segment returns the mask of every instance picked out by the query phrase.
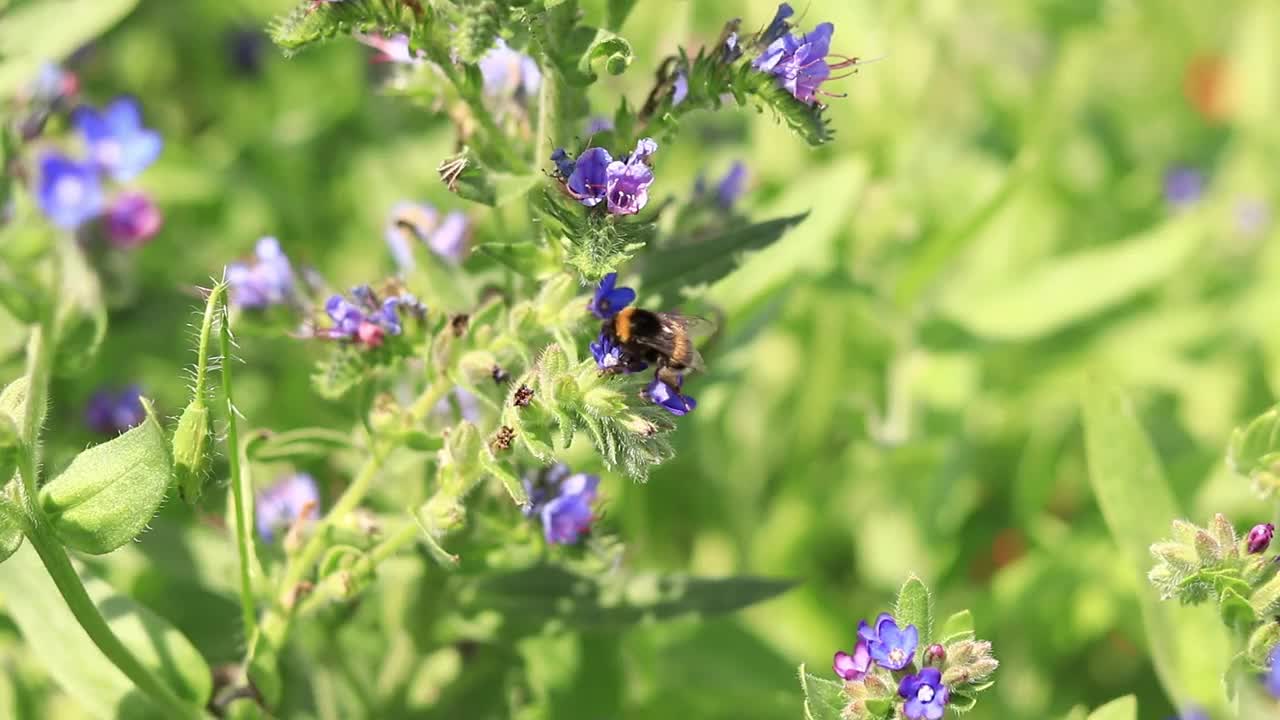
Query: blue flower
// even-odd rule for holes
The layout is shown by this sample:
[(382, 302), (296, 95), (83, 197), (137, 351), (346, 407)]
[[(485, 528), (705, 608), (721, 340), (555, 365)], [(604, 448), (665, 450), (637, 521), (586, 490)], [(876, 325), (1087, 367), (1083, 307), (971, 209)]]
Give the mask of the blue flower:
[(141, 402), (141, 389), (135, 383), (120, 390), (102, 389), (93, 394), (86, 405), (84, 416), (85, 423), (91, 430), (104, 435), (117, 435), (143, 422), (145, 418), (145, 411)]
[(77, 163), (61, 155), (47, 152), (40, 160), (40, 175), (37, 193), (37, 201), (42, 210), (56, 226), (66, 229), (73, 229), (98, 215), (102, 210), (104, 199), (98, 175), (93, 166), (87, 163)]
[(680, 385), (674, 388), (656, 376), (645, 390), (645, 396), (668, 411), (677, 416), (683, 416), (694, 410), (697, 404), (693, 397), (681, 394), (680, 390), (683, 382), (683, 376), (679, 381)]
[(672, 105), (676, 106), (682, 103), (687, 97), (689, 88), (687, 73), (683, 69), (677, 72), (674, 82), (672, 98)]
[(521, 480), (530, 502), (521, 509), (526, 518), (539, 515), (550, 496), (552, 491), (558, 488), (565, 478), (571, 474), (569, 467), (562, 463), (558, 463), (534, 475), (528, 475)]
[(403, 33), (392, 36), (387, 36), (375, 33), (363, 33), (357, 32), (352, 34), (356, 40), (379, 51), (378, 55), (373, 58), (375, 62), (384, 62), (400, 64), (418, 65), (425, 61), (425, 52), (421, 50), (413, 51), (410, 47), (409, 37)]
[[(585, 133), (589, 136), (610, 131), (614, 129), (613, 121), (608, 117), (596, 115), (589, 118), (585, 126)], [(553, 153), (553, 160), (556, 158)]]
[(1263, 676), (1263, 680), (1264, 686), (1269, 694), (1276, 698), (1280, 698), (1280, 645), (1278, 645), (1270, 651), (1267, 662), (1268, 669)]
[(273, 237), (263, 237), (258, 240), (255, 247), (255, 260), (251, 263), (233, 262), (226, 267), (225, 277), (228, 284), (230, 304), (243, 309), (260, 309), (273, 305), (285, 303), (291, 296), (293, 288), (293, 272), (288, 258), (283, 252), (277, 239)]
[(470, 224), (465, 213), (453, 210), (441, 220), (435, 208), (425, 203), (400, 202), (393, 206), (384, 230), (384, 235), (397, 266), (404, 271), (412, 271), (416, 265), (413, 248), (416, 242), (424, 243), (438, 256), (452, 262), (460, 261), (465, 251), (470, 231)]
[(909, 625), (904, 629), (900, 629), (892, 616), (883, 612), (878, 616), (874, 626), (869, 626), (864, 620), (859, 625), (858, 636), (867, 640), (872, 659), (882, 667), (892, 670), (901, 670), (913, 661), (918, 642), (918, 631), (914, 625)]
[(551, 155), (551, 160), (556, 166), (557, 172), (561, 179), (567, 180), (572, 174), (576, 167), (575, 162), (568, 154), (562, 146), (553, 151)]
[(1193, 168), (1187, 167), (1174, 167), (1167, 172), (1164, 179), (1164, 194), (1167, 204), (1176, 207), (1187, 207), (1199, 200), (1204, 191), (1205, 179), (1203, 173)]
[(143, 244), (158, 232), (163, 222), (163, 218), (158, 208), (144, 192), (127, 192), (118, 196), (107, 210), (105, 219), (108, 238), (116, 248), (132, 248)]
[(762, 55), (753, 62), (754, 68), (774, 75), (780, 79), (783, 87), (799, 100), (812, 105), (819, 86), (830, 78), (831, 70), (835, 67), (845, 67), (853, 62), (848, 61), (835, 65), (829, 65), (826, 60), (835, 26), (831, 23), (822, 23), (811, 32), (799, 38), (788, 34), (772, 42)]
[(556, 544), (571, 544), (577, 542), (580, 537), (589, 530), (594, 517), (591, 505), (596, 500), (599, 481), (597, 476), (578, 473), (565, 478), (559, 485), (558, 495), (543, 506), (539, 512), (546, 542)]
[(88, 107), (79, 108), (75, 113), (73, 119), (86, 142), (91, 160), (99, 167), (120, 181), (131, 179), (152, 163), (158, 156), (163, 145), (159, 132), (143, 127), (138, 103), (129, 98), (119, 98), (108, 105), (102, 113)]
[(611, 318), (621, 310), (635, 300), (636, 294), (634, 289), (627, 287), (616, 287), (617, 273), (613, 272), (604, 276), (601, 280), (588, 307), (590, 311), (602, 320)]
[(1177, 716), (1167, 719), (1170, 720), (1212, 720), (1208, 714), (1202, 708), (1192, 706), (1186, 709)]
[(847, 681), (856, 681), (862, 678), (870, 671), (871, 661), (867, 642), (860, 638), (855, 646), (853, 654), (848, 654), (841, 651), (836, 652), (833, 659), (833, 670), (838, 676)]
[(651, 138), (643, 138), (638, 141), (635, 151), (625, 161), (614, 161), (608, 164), (607, 169), (608, 176), (606, 188), (607, 206), (610, 213), (619, 215), (634, 214), (645, 207), (648, 197), (647, 190), (654, 180), (654, 175), (647, 162), (648, 157), (657, 151), (657, 144)]
[(296, 473), (279, 478), (276, 483), (257, 494), (255, 508), (257, 532), (264, 542), (271, 542), (276, 532), (287, 528), (297, 521), (313, 519), (318, 513), (320, 497), (314, 480), (310, 475), (303, 473)]
[(899, 687), (899, 695), (906, 700), (904, 707), (904, 715), (911, 720), (938, 720), (943, 717), (949, 697), (949, 689), (941, 683), (941, 672), (938, 668), (928, 667), (915, 674), (903, 678)]
[(509, 47), (502, 38), (498, 38), (494, 46), (477, 62), (483, 78), (483, 85), (485, 93), (492, 96), (515, 96), (528, 98), (538, 94), (542, 79), (541, 72), (536, 62), (532, 58)]
[(419, 318), (425, 310), (413, 296), (395, 296), (379, 301), (368, 284), (352, 288), (350, 295), (355, 302), (350, 302), (340, 294), (331, 295), (325, 303), (325, 311), (332, 323), (325, 333), (332, 339), (353, 340), (364, 346), (372, 348), (380, 346), (386, 335), (402, 335), (403, 327), (399, 312), (403, 305)]
[(573, 170), (569, 175), (566, 182), (570, 194), (585, 206), (592, 207), (604, 199), (609, 186), (610, 177), (609, 168), (614, 161), (608, 151), (602, 148), (594, 147), (586, 150), (577, 158)]
[(789, 32), (791, 26), (786, 22), (794, 13), (793, 8), (787, 3), (780, 3), (774, 17), (769, 25), (760, 35), (758, 41), (762, 45), (769, 45), (781, 38)]
[(620, 372), (629, 374), (642, 371), (648, 367), (644, 361), (630, 355), (623, 350), (622, 346), (615, 342), (613, 338), (609, 333), (602, 330), (596, 341), (589, 344), (589, 348), (601, 372)]
[(740, 161), (736, 161), (717, 185), (717, 203), (726, 210), (732, 207), (744, 192), (747, 178), (747, 167)]

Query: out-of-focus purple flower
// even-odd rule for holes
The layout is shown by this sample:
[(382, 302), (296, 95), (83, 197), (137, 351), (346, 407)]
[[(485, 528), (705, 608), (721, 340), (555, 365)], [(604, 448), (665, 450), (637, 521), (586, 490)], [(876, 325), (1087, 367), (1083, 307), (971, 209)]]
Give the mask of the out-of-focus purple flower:
[(415, 51), (411, 49), (408, 36), (404, 34), (389, 36), (377, 33), (363, 33), (357, 32), (352, 35), (359, 42), (377, 50), (379, 54), (374, 56), (373, 61), (401, 64), (418, 65), (425, 61), (425, 53), (421, 50)]
[(813, 104), (819, 86), (830, 78), (831, 69), (853, 65), (855, 60), (845, 59), (834, 65), (827, 63), (827, 58), (834, 27), (833, 23), (822, 23), (809, 33), (799, 37), (787, 34), (773, 41), (753, 63), (754, 68), (775, 75), (781, 82), (782, 86), (801, 102)]
[(866, 640), (859, 639), (855, 646), (852, 655), (839, 650), (835, 653), (833, 661), (833, 669), (838, 676), (847, 681), (856, 681), (862, 678), (869, 672), (871, 665), (871, 659)]
[(1268, 658), (1268, 669), (1263, 677), (1264, 685), (1269, 694), (1276, 698), (1280, 698), (1280, 645), (1278, 645), (1270, 651)]
[(906, 700), (904, 707), (905, 717), (914, 720), (938, 720), (943, 717), (949, 698), (949, 689), (942, 684), (940, 669), (933, 667), (928, 667), (915, 674), (903, 678), (899, 687), (899, 695)]
[(645, 394), (651, 401), (677, 416), (683, 416), (694, 410), (697, 404), (693, 397), (681, 394), (683, 376), (679, 381), (679, 386), (673, 387), (657, 377), (646, 387)]
[(647, 203), (648, 195), (647, 191), (655, 177), (646, 160), (657, 150), (657, 145), (651, 138), (643, 138), (638, 141), (635, 151), (624, 161), (612, 161), (607, 167), (607, 206), (610, 214), (634, 214), (644, 208)]
[(314, 519), (318, 513), (320, 499), (318, 489), (313, 478), (304, 472), (283, 476), (273, 485), (257, 493), (255, 506), (257, 531), (263, 542), (271, 542), (278, 531), (286, 529), (305, 515), (309, 519)]
[(607, 274), (601, 280), (587, 309), (602, 320), (611, 318), (619, 311), (635, 300), (636, 296), (634, 289), (627, 287), (616, 287), (617, 272)]
[(233, 262), (226, 267), (225, 275), (231, 304), (243, 309), (260, 309), (272, 305), (285, 303), (292, 296), (294, 277), (289, 260), (274, 237), (263, 237), (257, 241), (255, 248), (255, 260), (251, 263)]
[(64, 69), (55, 63), (47, 62), (42, 64), (35, 78), (25, 91), (25, 99), (28, 103), (45, 107), (53, 106), (61, 100), (77, 93), (79, 89), (78, 77), (73, 73)]
[(562, 463), (557, 463), (551, 467), (539, 472), (526, 475), (521, 481), (530, 502), (521, 510), (526, 517), (533, 517), (540, 514), (541, 510), (554, 491), (558, 489), (563, 480), (571, 474), (569, 467)]
[(56, 226), (72, 230), (102, 212), (104, 198), (97, 171), (89, 163), (77, 163), (59, 154), (47, 153), (40, 159), (40, 174), (37, 192), (37, 201), (42, 210)]
[(261, 71), (264, 52), (268, 40), (266, 34), (255, 28), (240, 28), (229, 31), (226, 37), (226, 51), (229, 62), (234, 71), (243, 76), (250, 77), (257, 76)]
[(740, 161), (735, 161), (728, 171), (717, 184), (716, 195), (718, 204), (725, 209), (730, 209), (744, 192), (748, 175), (746, 165)]
[(386, 224), (384, 234), (396, 264), (402, 271), (411, 271), (416, 265), (413, 248), (417, 242), (425, 243), (436, 255), (452, 262), (460, 262), (465, 252), (471, 226), (466, 215), (461, 211), (451, 211), (441, 219), (437, 210), (426, 203), (400, 202), (393, 207)]
[(543, 506), (539, 513), (546, 541), (555, 544), (571, 544), (576, 542), (589, 530), (594, 517), (591, 505), (596, 500), (599, 477), (582, 473), (578, 473), (569, 476), (560, 483), (558, 495)]
[(333, 325), (326, 331), (329, 338), (354, 341), (371, 348), (381, 346), (386, 335), (396, 336), (402, 334), (403, 327), (399, 313), (402, 302), (416, 309), (421, 307), (414, 297), (393, 296), (380, 301), (368, 285), (353, 287), (350, 293), (354, 303), (339, 294), (331, 295), (325, 303), (325, 310)]
[(680, 104), (687, 98), (689, 87), (687, 73), (683, 69), (677, 72), (673, 85), (672, 104), (674, 107)]
[(432, 415), (447, 419), (453, 417), (454, 405), (456, 403), (459, 415), (465, 420), (474, 423), (479, 420), (481, 411), (478, 399), (470, 392), (460, 387), (455, 387), (451, 393), (439, 401), (432, 409)]
[(111, 203), (106, 213), (106, 229), (109, 240), (116, 247), (124, 249), (138, 247), (153, 237), (159, 230), (164, 220), (159, 209), (144, 192), (124, 192)]
[(1188, 167), (1176, 167), (1171, 169), (1165, 174), (1164, 183), (1164, 195), (1167, 203), (1174, 207), (1185, 207), (1195, 203), (1203, 195), (1205, 182), (1204, 174), (1196, 169)]
[(589, 348), (601, 372), (612, 373), (620, 372), (628, 374), (642, 371), (648, 367), (647, 363), (626, 353), (620, 345), (614, 341), (610, 334), (602, 330), (596, 341), (590, 343)]
[(567, 181), (574, 171), (576, 166), (574, 159), (570, 157), (565, 149), (563, 147), (555, 149), (552, 153), (550, 158), (557, 169), (557, 173), (560, 178)]
[(1212, 720), (1206, 711), (1198, 707), (1189, 707), (1176, 716), (1167, 720)]
[(1254, 236), (1262, 234), (1270, 223), (1270, 210), (1265, 202), (1257, 198), (1245, 198), (1237, 203), (1235, 211), (1235, 222), (1237, 231), (1244, 235)]
[(909, 625), (904, 629), (899, 628), (894, 618), (886, 612), (877, 617), (874, 627), (863, 621), (859, 625), (858, 636), (867, 641), (872, 659), (881, 666), (891, 670), (901, 670), (913, 661), (918, 642), (918, 631), (914, 625)]
[(91, 160), (117, 180), (123, 181), (133, 178), (157, 158), (162, 148), (162, 140), (159, 132), (143, 127), (139, 106), (135, 100), (125, 97), (111, 102), (101, 113), (91, 107), (82, 107), (76, 110), (73, 120), (87, 143)]
[(1247, 550), (1251, 554), (1258, 554), (1266, 551), (1270, 544), (1274, 536), (1275, 526), (1269, 523), (1255, 525), (1249, 532), (1246, 539)]
[(103, 435), (117, 435), (143, 422), (146, 416), (141, 401), (141, 388), (135, 384), (119, 390), (103, 389), (94, 393), (86, 405), (84, 416), (85, 423), (93, 431)]
[(498, 38), (493, 48), (480, 58), (478, 65), (483, 77), (484, 89), (485, 93), (491, 96), (515, 96), (529, 98), (537, 94), (541, 84), (542, 76), (537, 64), (532, 58), (509, 47), (502, 38)]
[(794, 10), (789, 4), (784, 2), (779, 5), (774, 17), (768, 26), (760, 34), (758, 41), (760, 45), (768, 46), (789, 33), (790, 26), (787, 20), (794, 14)]
[[(609, 117), (597, 115), (589, 118), (585, 126), (585, 132), (588, 137), (600, 133), (610, 131), (614, 129), (613, 121)], [(553, 154), (553, 161), (555, 159)]]
[(609, 168), (614, 161), (607, 150), (597, 147), (592, 147), (584, 151), (577, 159), (572, 173), (568, 176), (566, 184), (571, 195), (585, 206), (592, 207), (604, 199), (609, 187), (610, 177)]

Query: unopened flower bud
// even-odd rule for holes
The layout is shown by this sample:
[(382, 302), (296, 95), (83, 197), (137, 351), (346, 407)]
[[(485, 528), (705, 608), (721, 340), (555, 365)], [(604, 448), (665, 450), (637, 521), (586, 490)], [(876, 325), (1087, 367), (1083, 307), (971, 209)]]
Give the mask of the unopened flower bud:
[(208, 408), (201, 396), (197, 395), (188, 405), (181, 416), (172, 441), (175, 477), (179, 492), (184, 502), (190, 505), (195, 505), (201, 497), (208, 463), (210, 424)]
[(1275, 528), (1273, 524), (1269, 523), (1255, 525), (1249, 532), (1246, 539), (1247, 550), (1251, 554), (1259, 554), (1267, 550), (1273, 537)]
[(1195, 548), (1202, 562), (1207, 563), (1215, 563), (1220, 562), (1223, 558), (1223, 551), (1221, 546), (1215, 538), (1208, 532), (1204, 530), (1198, 530), (1195, 535)]
[(922, 662), (926, 666), (932, 666), (939, 667), (945, 662), (947, 655), (945, 648), (940, 644), (935, 643), (927, 648), (924, 653)]

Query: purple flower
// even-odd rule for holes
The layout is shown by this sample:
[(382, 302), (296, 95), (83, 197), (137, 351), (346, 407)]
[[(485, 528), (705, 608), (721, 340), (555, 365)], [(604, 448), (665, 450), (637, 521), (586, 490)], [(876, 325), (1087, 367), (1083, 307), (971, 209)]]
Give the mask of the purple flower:
[(93, 393), (86, 406), (84, 416), (85, 423), (94, 431), (103, 435), (117, 435), (143, 422), (145, 418), (145, 411), (141, 402), (141, 388), (135, 384), (117, 391), (109, 389), (103, 389)]
[(568, 154), (563, 147), (553, 150), (550, 158), (557, 168), (557, 173), (561, 179), (567, 180), (571, 176), (575, 169), (575, 162)]
[(1164, 179), (1164, 193), (1166, 201), (1169, 205), (1176, 207), (1185, 207), (1195, 203), (1203, 195), (1205, 179), (1203, 173), (1193, 168), (1187, 167), (1174, 167), (1167, 172)]
[[(585, 126), (585, 131), (586, 135), (591, 136), (600, 133), (610, 131), (614, 129), (614, 125), (611, 119), (605, 116), (596, 115), (589, 118)], [(553, 153), (553, 160), (556, 158)]]
[(573, 170), (569, 175), (566, 182), (570, 194), (585, 206), (592, 207), (605, 198), (611, 176), (609, 171), (614, 161), (608, 151), (602, 148), (595, 147), (586, 149), (577, 159)]
[(799, 100), (812, 105), (820, 85), (829, 79), (832, 69), (853, 64), (852, 60), (847, 60), (835, 65), (829, 65), (826, 60), (834, 27), (832, 23), (822, 23), (806, 35), (798, 37), (787, 34), (773, 41), (753, 63), (754, 68), (774, 75), (779, 78), (783, 87)]
[(413, 51), (410, 47), (409, 37), (404, 34), (389, 36), (376, 33), (363, 33), (357, 32), (352, 34), (356, 40), (379, 51), (378, 55), (374, 56), (374, 61), (401, 64), (418, 65), (424, 62), (425, 54), (423, 50)]
[(646, 161), (657, 149), (656, 143), (650, 138), (644, 138), (638, 141), (635, 151), (625, 162), (615, 161), (608, 164), (607, 199), (609, 213), (622, 215), (634, 214), (645, 207), (648, 197), (647, 191), (654, 179), (653, 173)]
[(904, 716), (912, 720), (938, 720), (943, 717), (949, 697), (949, 689), (942, 684), (940, 669), (933, 667), (928, 667), (915, 674), (903, 678), (899, 687), (899, 695), (906, 700), (904, 707)]
[(1246, 539), (1247, 549), (1250, 554), (1258, 554), (1266, 551), (1270, 544), (1274, 535), (1275, 528), (1273, 524), (1269, 523), (1255, 525), (1249, 532)]
[(130, 98), (119, 98), (108, 105), (102, 113), (88, 107), (79, 108), (75, 113), (73, 119), (86, 142), (91, 160), (100, 168), (120, 181), (131, 179), (152, 163), (158, 156), (163, 145), (159, 132), (143, 127), (138, 103)]
[(862, 678), (870, 671), (871, 659), (866, 640), (859, 639), (855, 646), (852, 655), (839, 651), (835, 653), (833, 661), (833, 669), (838, 676), (847, 681), (856, 681)]
[(717, 202), (724, 209), (730, 209), (744, 192), (747, 179), (747, 167), (740, 161), (735, 161), (726, 174), (717, 185)]
[(892, 670), (901, 670), (912, 662), (918, 642), (918, 631), (914, 625), (909, 625), (904, 629), (900, 629), (892, 616), (887, 613), (881, 613), (877, 618), (874, 626), (869, 626), (864, 620), (860, 624), (858, 632), (859, 637), (867, 641), (872, 659), (882, 667)]
[(125, 192), (116, 198), (106, 212), (106, 226), (108, 238), (116, 248), (134, 248), (143, 244), (158, 232), (163, 222), (163, 218), (158, 208), (144, 192)]
[(369, 348), (381, 346), (386, 335), (402, 335), (403, 328), (399, 313), (402, 304), (417, 316), (423, 309), (413, 296), (395, 296), (379, 301), (368, 285), (353, 287), (350, 293), (354, 303), (338, 293), (330, 296), (325, 304), (325, 311), (332, 323), (326, 334), (332, 339), (353, 340)]
[(624, 351), (621, 345), (615, 342), (609, 333), (602, 330), (596, 341), (589, 344), (589, 348), (601, 372), (619, 372), (628, 374), (642, 371), (649, 366), (641, 359), (632, 356)]
[(1167, 720), (1212, 720), (1210, 716), (1202, 709), (1197, 707), (1189, 707), (1183, 711), (1177, 716)]
[(645, 396), (655, 403), (677, 416), (683, 416), (694, 410), (697, 404), (695, 398), (680, 393), (683, 381), (683, 376), (679, 381), (679, 386), (674, 388), (656, 376), (645, 390)]
[(532, 58), (509, 47), (502, 38), (498, 38), (494, 46), (479, 60), (478, 65), (483, 77), (484, 91), (491, 96), (520, 96), (528, 98), (536, 95), (540, 87), (542, 77), (538, 65)]
[(548, 543), (559, 544), (571, 544), (577, 542), (580, 537), (589, 530), (594, 517), (591, 505), (596, 500), (599, 481), (597, 476), (578, 473), (565, 478), (559, 485), (559, 494), (541, 507), (539, 515), (543, 525), (544, 535)]
[(265, 48), (267, 37), (263, 32), (255, 28), (238, 28), (230, 31), (226, 38), (226, 48), (229, 61), (232, 69), (239, 74), (248, 77), (253, 77), (260, 74), (263, 62), (263, 52)]
[(616, 287), (617, 272), (607, 274), (602, 278), (587, 309), (602, 320), (607, 320), (635, 300), (636, 296), (634, 289), (627, 287)]
[(462, 419), (475, 423), (479, 421), (481, 410), (478, 400), (474, 394), (460, 387), (455, 387), (451, 393), (452, 399), (448, 396), (441, 399), (432, 409), (432, 414), (447, 421), (453, 420), (454, 404), (456, 403), (458, 412)]
[(683, 69), (677, 72), (674, 82), (672, 98), (672, 105), (676, 106), (682, 103), (686, 98), (688, 94), (688, 77), (686, 71)]
[(37, 201), (42, 210), (56, 226), (66, 229), (73, 229), (101, 213), (104, 200), (98, 175), (93, 166), (87, 163), (77, 163), (61, 155), (48, 153), (41, 157), (39, 185), (37, 191)]
[(521, 480), (530, 502), (521, 510), (526, 517), (538, 515), (550, 496), (552, 490), (557, 489), (564, 479), (571, 474), (569, 467), (561, 462), (538, 473), (527, 475)]
[(465, 251), (470, 228), (466, 214), (460, 211), (451, 211), (441, 220), (436, 208), (424, 203), (400, 202), (393, 207), (383, 233), (397, 265), (402, 271), (411, 271), (416, 265), (413, 249), (415, 240), (426, 244), (436, 255), (453, 262), (460, 261)]
[(758, 41), (761, 45), (769, 45), (789, 33), (790, 25), (785, 21), (794, 14), (793, 8), (787, 3), (780, 3), (774, 17), (768, 27), (760, 33)]
[(290, 298), (293, 288), (293, 273), (289, 260), (280, 247), (278, 240), (273, 237), (263, 237), (257, 241), (255, 248), (255, 261), (251, 263), (233, 262), (226, 267), (225, 277), (229, 287), (229, 297), (231, 304), (243, 309), (261, 309), (271, 305), (282, 304)]
[(318, 489), (312, 477), (304, 473), (296, 473), (279, 478), (276, 483), (257, 494), (255, 507), (257, 532), (264, 542), (271, 542), (278, 530), (285, 529), (304, 516), (310, 520), (316, 516), (320, 501)]
[(1280, 645), (1278, 645), (1270, 651), (1268, 658), (1268, 669), (1263, 677), (1264, 685), (1269, 694), (1276, 698), (1280, 698)]

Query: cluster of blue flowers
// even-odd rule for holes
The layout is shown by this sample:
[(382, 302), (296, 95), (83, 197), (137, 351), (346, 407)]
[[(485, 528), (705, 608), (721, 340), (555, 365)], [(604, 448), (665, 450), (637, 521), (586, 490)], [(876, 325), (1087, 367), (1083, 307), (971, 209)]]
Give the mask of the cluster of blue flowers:
[(632, 215), (644, 208), (648, 201), (648, 190), (655, 178), (648, 159), (658, 150), (657, 143), (648, 137), (638, 141), (634, 151), (617, 161), (606, 149), (598, 147), (587, 148), (574, 160), (563, 147), (556, 149), (550, 157), (556, 167), (556, 174), (569, 194), (584, 206), (594, 207), (603, 202), (609, 214)]
[(118, 98), (100, 112), (90, 107), (81, 107), (73, 112), (72, 119), (86, 147), (87, 157), (81, 162), (55, 151), (46, 151), (39, 160), (39, 179), (36, 195), (38, 204), (47, 217), (58, 227), (73, 230), (98, 217), (105, 217), (105, 230), (110, 241), (115, 247), (128, 248), (141, 245), (157, 233), (162, 223), (160, 211), (145, 193), (134, 190), (121, 191), (109, 200), (103, 186), (103, 176), (119, 182), (131, 180), (155, 160), (162, 149), (162, 139), (157, 131), (143, 127), (139, 105), (131, 98)]
[[(819, 88), (824, 82), (841, 78), (832, 76), (831, 71), (856, 66), (858, 59), (829, 54), (829, 49), (834, 30), (833, 23), (823, 23), (807, 34), (792, 35), (787, 19), (795, 13), (788, 3), (781, 3), (773, 20), (759, 38), (759, 42), (766, 45), (763, 53), (752, 62), (752, 68), (777, 76), (780, 85), (802, 102), (812, 105), (818, 93), (831, 94)], [(838, 59), (835, 63), (828, 62), (829, 56)]]
[[(918, 630), (913, 624), (901, 629), (889, 613), (881, 613), (873, 625), (861, 620), (858, 631), (858, 640), (851, 654), (842, 651), (835, 653), (833, 663), (834, 673), (847, 682), (857, 682), (866, 677), (873, 669), (873, 664), (893, 672), (909, 670), (899, 681), (898, 694), (904, 701), (903, 710), (905, 717), (914, 720), (937, 720), (944, 715), (951, 691), (942, 683), (942, 671), (936, 666), (927, 666), (916, 672), (913, 664), (919, 642)], [(928, 653), (923, 654), (922, 661), (935, 661), (946, 654), (940, 646), (931, 646)]]
[[(602, 328), (596, 340), (588, 346), (601, 371), (629, 374), (645, 370), (649, 366), (640, 358), (634, 357), (615, 341), (609, 332)], [(627, 287), (616, 287), (617, 273), (609, 273), (600, 282), (588, 306), (589, 311), (603, 320), (609, 320), (635, 300), (636, 296), (634, 289)], [(645, 397), (677, 416), (683, 416), (694, 410), (697, 403), (693, 397), (682, 394), (683, 376), (679, 376), (678, 385), (673, 387), (656, 376), (645, 390)]]
[(330, 339), (354, 341), (367, 348), (381, 347), (387, 335), (396, 336), (403, 334), (403, 326), (400, 315), (402, 308), (415, 318), (422, 319), (427, 309), (413, 296), (404, 292), (380, 300), (367, 284), (350, 289), (351, 302), (341, 294), (331, 295), (325, 303), (325, 311), (333, 325), (323, 332)]
[(293, 297), (294, 283), (294, 273), (289, 260), (275, 237), (263, 237), (258, 240), (255, 247), (255, 256), (253, 262), (234, 262), (227, 265), (225, 275), (231, 304), (239, 308), (260, 310), (273, 305), (285, 304)]
[(542, 524), (545, 540), (552, 544), (574, 544), (587, 534), (595, 517), (592, 505), (597, 501), (599, 476), (582, 473), (572, 473), (565, 464), (558, 464), (543, 472), (526, 478), (522, 481), (530, 502), (523, 510), (526, 517), (537, 517)]
[(118, 390), (106, 388), (99, 390), (92, 395), (85, 408), (84, 419), (86, 425), (93, 431), (103, 435), (114, 436), (142, 423), (145, 418), (145, 411), (141, 402), (142, 390), (138, 385), (134, 384)]

